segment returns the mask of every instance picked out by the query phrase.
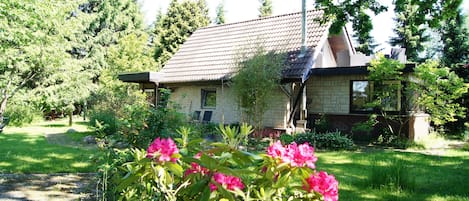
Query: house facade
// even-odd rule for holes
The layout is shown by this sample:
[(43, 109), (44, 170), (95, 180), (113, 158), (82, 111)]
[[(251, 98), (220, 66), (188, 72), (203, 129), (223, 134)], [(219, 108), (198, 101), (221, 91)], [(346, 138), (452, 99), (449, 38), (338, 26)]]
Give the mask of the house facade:
[[(321, 115), (337, 116), (340, 121), (330, 121), (338, 129), (346, 131), (351, 129), (351, 122), (366, 120), (368, 113), (360, 105), (360, 100), (372, 96), (366, 93), (369, 88), (366, 78), (367, 74), (366, 65), (370, 58), (360, 53), (356, 53), (346, 28), (339, 34), (334, 35), (329, 33), (330, 23), (321, 24), (317, 21), (322, 18), (323, 14), (321, 10), (311, 10), (306, 12), (306, 23), (302, 23), (302, 12), (262, 18), (248, 21), (208, 27), (199, 29), (192, 34), (179, 50), (158, 73), (136, 73), (120, 74), (119, 79), (128, 82), (140, 82), (142, 86), (151, 84), (152, 88), (166, 88), (171, 90), (171, 102), (177, 104), (181, 112), (185, 113), (194, 120), (228, 124), (241, 122), (244, 118), (243, 114), (236, 97), (230, 85), (230, 79), (236, 75), (239, 55), (252, 55), (259, 46), (269, 51), (285, 54), (287, 58), (282, 73), (282, 84), (272, 93), (276, 94), (269, 104), (269, 108), (264, 115), (263, 120), (264, 126), (289, 132), (300, 131), (312, 127), (314, 119)], [(401, 100), (397, 100), (396, 110), (401, 110), (400, 105)]]

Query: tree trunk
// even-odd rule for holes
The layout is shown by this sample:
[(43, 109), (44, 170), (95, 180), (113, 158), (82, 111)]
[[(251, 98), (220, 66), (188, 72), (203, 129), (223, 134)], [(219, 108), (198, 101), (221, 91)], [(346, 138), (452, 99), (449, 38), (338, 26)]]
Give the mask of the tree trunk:
[(72, 126), (73, 122), (72, 118), (73, 120), (73, 111), (68, 111), (69, 121), (69, 126)]
[(4, 112), (6, 111), (7, 103), (8, 99), (8, 95), (6, 94), (2, 94), (2, 98), (0, 104), (0, 124), (3, 123)]

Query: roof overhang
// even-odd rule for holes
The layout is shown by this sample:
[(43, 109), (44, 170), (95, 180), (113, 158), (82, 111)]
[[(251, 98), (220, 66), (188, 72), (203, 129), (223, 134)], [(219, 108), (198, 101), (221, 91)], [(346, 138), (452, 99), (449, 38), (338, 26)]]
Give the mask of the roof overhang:
[(139, 83), (153, 83), (157, 84), (161, 82), (163, 78), (163, 74), (159, 72), (139, 72), (135, 73), (123, 73), (118, 75), (118, 79), (124, 82)]
[[(351, 67), (340, 67), (320, 68), (314, 68), (310, 70), (310, 75), (313, 76), (325, 76), (346, 75), (365, 75), (369, 74), (368, 67), (369, 66), (353, 66)], [(404, 73), (408, 73), (413, 72), (416, 65), (415, 63), (407, 63), (406, 65), (405, 63), (405, 67), (403, 70)]]

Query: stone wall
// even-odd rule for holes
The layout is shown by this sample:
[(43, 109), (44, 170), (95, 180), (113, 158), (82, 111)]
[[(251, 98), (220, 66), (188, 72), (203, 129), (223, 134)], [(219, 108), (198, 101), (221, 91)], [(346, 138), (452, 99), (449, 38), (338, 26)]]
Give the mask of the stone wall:
[[(241, 122), (242, 115), (235, 96), (232, 89), (226, 86), (222, 89), (221, 84), (195, 84), (193, 85), (170, 85), (168, 86), (172, 91), (170, 100), (175, 103), (176, 107), (179, 107), (181, 111), (189, 116), (196, 111), (201, 111), (201, 115), (206, 111), (213, 111), (211, 122), (216, 123), (222, 122), (225, 124), (237, 123)], [(289, 105), (289, 100), (287, 95), (281, 90), (279, 89), (275, 91), (276, 94), (269, 105), (270, 109), (264, 114), (264, 126), (274, 128), (285, 129), (286, 125)], [(202, 89), (215, 89), (217, 94), (216, 107), (214, 108), (202, 108), (201, 102), (202, 98)]]
[(350, 80), (365, 80), (365, 75), (345, 75), (343, 76), (311, 76), (307, 82), (307, 95), (308, 109), (307, 107), (309, 113), (320, 113), (343, 114), (349, 114), (350, 104)]

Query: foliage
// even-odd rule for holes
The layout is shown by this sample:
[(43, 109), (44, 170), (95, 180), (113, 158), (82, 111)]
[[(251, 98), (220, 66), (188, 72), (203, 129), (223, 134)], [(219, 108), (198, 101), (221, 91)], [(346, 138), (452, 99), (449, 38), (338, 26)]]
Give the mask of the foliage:
[(279, 139), (282, 143), (283, 144), (292, 144), (290, 143), (294, 142), (294, 136), (293, 136), (289, 134), (283, 133), (285, 134), (281, 134), (279, 138)]
[(232, 80), (232, 84), (231, 86), (234, 90), (236, 98), (239, 100), (240, 106), (247, 117), (247, 120), (253, 122), (255, 129), (260, 129), (262, 126), (262, 117), (269, 107), (269, 103), (274, 93), (273, 93), (279, 86), (281, 75), (281, 70), (283, 66), (285, 57), (281, 54), (273, 52), (266, 52), (263, 47), (257, 46), (259, 47), (255, 47), (255, 53), (252, 55), (239, 55), (238, 61), (237, 63), (238, 71)]
[[(369, 73), (368, 80), (372, 81), (373, 87), (373, 99), (371, 103), (369, 103), (369, 107), (373, 108), (383, 116), (383, 122), (381, 122), (385, 128), (384, 132), (393, 135), (398, 138), (403, 138), (403, 132), (407, 119), (399, 115), (405, 106), (398, 107), (403, 103), (407, 103), (407, 100), (402, 101), (398, 95), (395, 95), (403, 92), (402, 85), (405, 78), (403, 74), (404, 64), (403, 64), (396, 60), (386, 58), (382, 55), (379, 55), (376, 59), (372, 60), (371, 64), (368, 68)], [(393, 126), (397, 122), (398, 130)], [(393, 114), (392, 112), (396, 112), (398, 114)]]
[(272, 15), (272, 0), (259, 0), (260, 4), (261, 4), (259, 8), (259, 17), (267, 17)]
[[(294, 143), (284, 147), (279, 141), (269, 147), (267, 154), (255, 155), (251, 153), (240, 151), (220, 143), (213, 143), (208, 150), (196, 150), (197, 146), (187, 146), (188, 151), (185, 155), (177, 149), (170, 138), (167, 139), (156, 139), (146, 151), (138, 149), (126, 150), (124, 154), (118, 156), (107, 173), (108, 183), (104, 192), (108, 192), (107, 198), (127, 200), (139, 199), (150, 200), (274, 200), (292, 199), (313, 200), (327, 199), (325, 200), (338, 200), (338, 184), (333, 175), (329, 175), (323, 171), (317, 173), (313, 171), (316, 167), (314, 163), (317, 159), (314, 155), (314, 149), (306, 144), (298, 145)], [(168, 157), (169, 161), (160, 159)]]
[(394, 30), (396, 36), (391, 38), (390, 45), (399, 45), (404, 48), (406, 48), (407, 59), (415, 62), (419, 60), (419, 54), (425, 50), (424, 43), (430, 39), (428, 33), (429, 28), (437, 28), (442, 27), (442, 22), (457, 15), (459, 5), (461, 5), (462, 0), (425, 0), (421, 1), (403, 0), (398, 0), (394, 2), (395, 6), (394, 10), (396, 14), (396, 26)]
[(316, 8), (324, 9), (325, 18), (320, 20), (323, 23), (332, 23), (332, 24), (330, 29), (332, 33), (340, 33), (345, 25), (349, 22), (353, 23), (352, 27), (356, 34), (357, 39), (360, 46), (356, 49), (368, 55), (373, 52), (375, 46), (374, 41), (370, 33), (373, 28), (370, 16), (370, 11), (376, 15), (382, 12), (387, 10), (387, 8), (379, 3), (379, 1), (374, 0), (352, 1), (342, 1), (336, 5), (336, 2), (332, 0), (315, 0)]
[(158, 65), (163, 66), (172, 56), (178, 50), (180, 45), (185, 42), (190, 35), (199, 28), (207, 26), (210, 22), (208, 15), (208, 11), (205, 0), (200, 0), (194, 1), (186, 0), (179, 2), (176, 0), (172, 0), (165, 15), (158, 17), (160, 18), (155, 25), (154, 32), (155, 36), (153, 40), (155, 44), (155, 50), (154, 57), (158, 64)]
[(4, 114), (4, 117), (8, 117), (9, 119), (9, 125), (12, 126), (23, 126), (23, 125), (32, 123), (35, 120), (41, 119), (42, 115), (41, 111), (39, 111), (34, 107), (30, 105), (22, 105), (19, 103), (14, 103), (9, 106)]
[(464, 83), (463, 79), (458, 77), (453, 71), (452, 73), (448, 67), (440, 67), (438, 63), (434, 61), (428, 61), (416, 67), (415, 71), (415, 75), (418, 80), (412, 83), (411, 86), (413, 90), (417, 91), (418, 95), (416, 101), (419, 106), (431, 115), (432, 121), (436, 126), (442, 126), (446, 123), (456, 121), (456, 116), (465, 116), (465, 108), (455, 101), (468, 91), (468, 86)]
[(68, 58), (66, 51), (66, 38), (69, 31), (65, 25), (72, 6), (75, 2), (69, 2), (50, 0), (38, 2), (30, 0), (26, 1), (7, 0), (0, 3), (0, 30), (9, 30), (0, 32), (0, 119), (7, 108), (7, 103), (10, 98), (23, 89), (33, 89), (37, 87), (52, 74), (56, 73), (60, 73), (60, 67), (65, 64)]
[(294, 136), (294, 141), (299, 144), (306, 143), (308, 143), (318, 149), (335, 150), (349, 150), (353, 148), (354, 144), (352, 140), (348, 137), (344, 135), (343, 135), (338, 131), (334, 132), (322, 133), (318, 133), (313, 132), (298, 134)]
[(220, 25), (220, 24), (224, 24), (225, 22), (225, 16), (224, 3), (222, 2), (217, 6), (216, 15), (215, 24)]
[(248, 142), (248, 137), (253, 131), (252, 126), (250, 126), (246, 124), (242, 124), (239, 128), (235, 127), (219, 125), (218, 130), (218, 131), (221, 135), (225, 144), (229, 147), (233, 149), (239, 149), (239, 146), (243, 144), (246, 146)]
[[(457, 68), (457, 64), (465, 64), (469, 63), (469, 33), (468, 29), (464, 25), (465, 23), (464, 20), (465, 17), (460, 9), (456, 16), (449, 18), (444, 21), (445, 25), (441, 27), (439, 31), (441, 35), (443, 42), (442, 56), (441, 61), (442, 65), (446, 66), (450, 66), (453, 68)], [(465, 75), (457, 74), (461, 77), (469, 77), (469, 73)]]
[(326, 114), (319, 114), (319, 118), (315, 119), (314, 122), (314, 128), (316, 132), (321, 133), (329, 132), (331, 127)]
[(351, 130), (352, 134), (352, 138), (355, 139), (365, 140), (369, 140), (371, 136), (371, 132), (373, 131), (375, 125), (378, 123), (376, 114), (370, 114), (368, 120), (364, 122), (355, 123), (354, 125), (353, 125)]
[(369, 185), (374, 188), (380, 188), (385, 189), (387, 188), (393, 191), (411, 190), (409, 191), (415, 190), (415, 176), (411, 174), (411, 168), (402, 160), (398, 159), (386, 161), (375, 160), (372, 161), (370, 174), (369, 179)]

